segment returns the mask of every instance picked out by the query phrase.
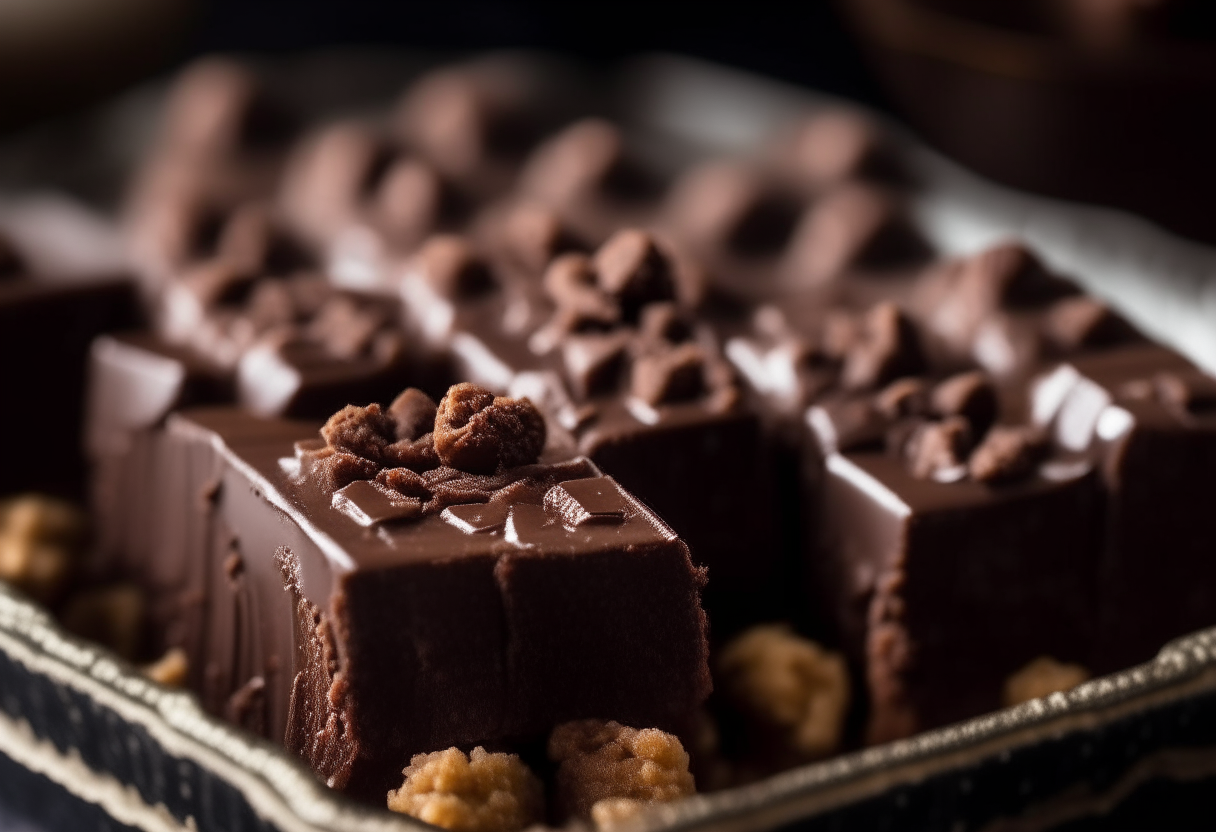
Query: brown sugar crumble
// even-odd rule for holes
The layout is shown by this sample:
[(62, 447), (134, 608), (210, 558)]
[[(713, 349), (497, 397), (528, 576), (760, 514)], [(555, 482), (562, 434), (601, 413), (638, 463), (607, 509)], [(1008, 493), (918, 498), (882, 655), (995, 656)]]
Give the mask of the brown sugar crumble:
[(591, 719), (564, 723), (553, 730), (548, 743), (549, 758), (558, 764), (556, 776), (557, 802), (563, 817), (593, 818), (597, 813), (602, 821), (617, 816), (621, 800), (637, 801), (641, 804), (673, 800), (695, 794), (695, 781), (689, 770), (690, 759), (677, 737), (656, 728), (635, 729), (616, 722)]
[(784, 625), (759, 625), (741, 634), (723, 648), (718, 660), (718, 680), (727, 698), (756, 731), (802, 759), (813, 759), (830, 755), (839, 747), (850, 700), (850, 682), (843, 657), (795, 634)]
[(515, 832), (543, 819), (544, 800), (541, 782), (515, 754), (486, 752), (483, 747), (477, 747), (468, 755), (455, 748), (414, 756), (403, 772), (405, 779), (401, 787), (387, 793), (388, 809), (455, 832)]
[(1002, 698), (1004, 707), (1011, 707), (1031, 700), (1072, 689), (1091, 678), (1090, 672), (1081, 665), (1061, 662), (1051, 657), (1043, 656), (1033, 660), (1016, 672), (1010, 675), (1005, 684)]

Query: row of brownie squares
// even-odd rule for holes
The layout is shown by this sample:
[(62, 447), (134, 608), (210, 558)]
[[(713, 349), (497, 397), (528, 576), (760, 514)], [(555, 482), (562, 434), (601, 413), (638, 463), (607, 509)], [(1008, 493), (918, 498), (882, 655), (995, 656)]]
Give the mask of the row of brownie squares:
[[(609, 124), (584, 122), (544, 147), (523, 171), (529, 203), (479, 213), (466, 206), (403, 244), (383, 230), (385, 206), (426, 178), (418, 158), (391, 159), (347, 126), (308, 141), (282, 187), (304, 211), (303, 182), (321, 180), (319, 204), (337, 210), (310, 233), (300, 219), (284, 219), (302, 240), (265, 245), (273, 217), (256, 205), (223, 216), (207, 200), (191, 203), (220, 255), (148, 275), (163, 334), (102, 342), (100, 366), (162, 370), (162, 403), (129, 418), (141, 429), (188, 402), (240, 399), (264, 413), (291, 409), (293, 395), (335, 384), (331, 399), (295, 412), (327, 416), (366, 380), (337, 393), (356, 357), (371, 375), (400, 373), (364, 399), (388, 401), (406, 380), (452, 374), (536, 398), (556, 429), (671, 522), (710, 569), (710, 606), (715, 632), (790, 613), (787, 572), (800, 572), (869, 685), (872, 737), (890, 738), (995, 706), (1001, 678), (1041, 652), (1107, 669), (1147, 656), (1162, 640), (1208, 622), (1202, 582), (1183, 578), (1172, 586), (1149, 542), (1171, 533), (1175, 563), (1203, 565), (1191, 530), (1203, 501), (1203, 379), (1172, 353), (1142, 342), (1113, 316), (1013, 248), (927, 270), (905, 267), (923, 250), (879, 192), (865, 186), (830, 189), (798, 225), (799, 176), (764, 173), (792, 156), (833, 167), (791, 139), (766, 163), (714, 163), (691, 173), (666, 202), (684, 206), (658, 234), (613, 227), (658, 218), (654, 187), (640, 187)], [(805, 131), (839, 144), (836, 172), (867, 175), (889, 171), (872, 139), (858, 142), (856, 120)], [(1125, 475), (1144, 441), (1160, 443), (1148, 474)], [(310, 260), (329, 280), (265, 279), (261, 265), (285, 278)], [(1032, 390), (1030, 378), (1065, 359), (1055, 385)], [(424, 83), (468, 96), (455, 72)], [(304, 324), (265, 340), (259, 314), (273, 324)], [(96, 447), (123, 447), (122, 431), (101, 430)], [(772, 529), (796, 529), (809, 517), (809, 533), (787, 532), (785, 556)], [(174, 354), (188, 372), (143, 358)], [(1183, 485), (1150, 485), (1158, 471)], [(200, 164), (203, 181), (227, 178)], [(283, 381), (241, 385), (241, 377)], [(332, 280), (367, 291), (334, 290)]]

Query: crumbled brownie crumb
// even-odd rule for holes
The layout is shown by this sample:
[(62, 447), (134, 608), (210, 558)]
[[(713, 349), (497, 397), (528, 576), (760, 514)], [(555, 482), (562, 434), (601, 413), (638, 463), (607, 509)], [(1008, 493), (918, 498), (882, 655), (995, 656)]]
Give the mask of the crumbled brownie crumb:
[(922, 369), (924, 363), (916, 328), (910, 319), (896, 306), (888, 301), (874, 306), (863, 318), (858, 336), (845, 355), (841, 381), (847, 389), (864, 389), (883, 384), (904, 375), (914, 375)]
[(971, 476), (977, 481), (992, 484), (1008, 483), (1027, 477), (1034, 471), (1036, 464), (1046, 456), (1050, 449), (1049, 439), (1044, 431), (1029, 426), (998, 426), (991, 429), (983, 441), (975, 449), (968, 464)]
[(931, 396), (931, 404), (933, 412), (942, 417), (963, 416), (967, 418), (976, 436), (982, 436), (995, 421), (998, 408), (998, 401), (995, 387), (985, 374), (979, 371), (972, 371), (958, 374), (944, 380), (933, 389)]
[(972, 445), (972, 433), (970, 425), (965, 417), (953, 416), (938, 422), (926, 422), (915, 428), (907, 440), (904, 449), (910, 472), (919, 479), (953, 480), (965, 477), (967, 455)]
[(784, 750), (804, 759), (813, 759), (832, 754), (839, 746), (850, 697), (849, 677), (843, 658), (798, 635), (781, 625), (759, 625), (745, 632), (724, 647), (718, 659), (718, 678), (726, 697), (752, 727), (767, 738), (775, 739)]
[(530, 400), (496, 397), (488, 391), (471, 383), (463, 383), (451, 387), (439, 405), (435, 421), (434, 440), (436, 452), (443, 464), (467, 472), (484, 474), (535, 462), (544, 446), (546, 430), (543, 418)]
[(670, 349), (639, 357), (633, 364), (631, 379), (631, 394), (652, 406), (693, 399), (705, 392), (705, 353), (698, 345), (686, 343)]
[(329, 447), (316, 451), (305, 452), (302, 456), (303, 469), (323, 492), (332, 493), (357, 480), (371, 479), (375, 477), (380, 466), (375, 462), (354, 454), (335, 450)]
[(60, 621), (69, 632), (101, 643), (126, 659), (133, 660), (138, 656), (142, 643), (145, 609), (145, 596), (139, 588), (131, 584), (118, 584), (81, 590), (67, 599), (60, 615)]
[(425, 501), (430, 497), (431, 491), (422, 476), (409, 468), (401, 467), (381, 470), (376, 476), (376, 481), (403, 495), (418, 498)]
[(387, 414), (393, 421), (395, 428), (394, 436), (398, 440), (415, 440), (429, 433), (433, 430), (437, 409), (437, 405), (431, 397), (417, 388), (408, 388), (398, 396), (387, 408)]
[(405, 779), (401, 788), (387, 792), (388, 808), (442, 828), (459, 832), (515, 832), (543, 819), (543, 790), (539, 780), (516, 755), (488, 752), (478, 746), (467, 756), (456, 748), (414, 756), (403, 772)]
[(320, 432), (329, 446), (336, 450), (354, 454), (367, 460), (379, 461), (382, 457), (385, 447), (395, 439), (396, 427), (392, 418), (383, 412), (379, 404), (374, 403), (364, 407), (348, 405), (330, 417)]
[(1003, 692), (1003, 705), (1009, 707), (1058, 692), (1066, 691), (1088, 680), (1092, 676), (1087, 669), (1077, 664), (1062, 663), (1051, 657), (1044, 656), (1035, 659), (1007, 678)]
[(28, 495), (0, 503), (0, 578), (9, 582), (38, 600), (45, 602), (51, 601), (60, 593), (70, 576), (85, 538), (86, 522), (81, 512), (66, 503), (44, 496)]
[(441, 464), (435, 448), (434, 435), (429, 432), (415, 440), (402, 439), (385, 447), (383, 459), (385, 463), (409, 469), (416, 472), (421, 473), (438, 468)]
[(574, 332), (613, 327), (621, 321), (621, 311), (617, 300), (596, 285), (594, 271), (589, 258), (581, 254), (567, 254), (557, 258), (551, 263), (544, 276), (544, 286), (547, 293), (558, 307), (557, 320), (562, 322), (561, 331)]
[(557, 802), (565, 817), (590, 818), (594, 806), (601, 801), (621, 798), (645, 802), (668, 801), (691, 795), (696, 791), (693, 777), (689, 770), (689, 758), (678, 738), (655, 728), (635, 729), (616, 722), (590, 719), (564, 723), (553, 730), (548, 743), (548, 756), (559, 765), (556, 774)]
[(144, 676), (153, 681), (169, 687), (182, 687), (186, 685), (188, 670), (188, 660), (185, 651), (179, 647), (173, 647), (168, 650), (156, 661), (142, 667), (141, 671)]

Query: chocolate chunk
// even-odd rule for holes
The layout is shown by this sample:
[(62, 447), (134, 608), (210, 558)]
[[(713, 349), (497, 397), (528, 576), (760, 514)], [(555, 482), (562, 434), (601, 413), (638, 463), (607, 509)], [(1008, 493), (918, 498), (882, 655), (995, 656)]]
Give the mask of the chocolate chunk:
[(705, 390), (704, 374), (705, 356), (701, 348), (693, 344), (684, 344), (664, 351), (639, 357), (633, 363), (630, 391), (632, 395), (652, 406), (677, 402), (695, 398), (701, 395)]
[(652, 302), (642, 308), (638, 329), (643, 339), (653, 341), (664, 341), (676, 343), (686, 340), (692, 336), (692, 328), (689, 321), (681, 314), (680, 309), (675, 302)]
[(835, 189), (825, 196), (810, 209), (794, 231), (790, 254), (790, 267), (798, 279), (812, 284), (824, 282), (857, 267), (884, 267), (912, 260), (926, 249), (911, 228), (894, 199), (880, 190), (867, 186), (852, 184)]
[(309, 325), (307, 329), (308, 336), (322, 343), (330, 354), (339, 359), (352, 360), (369, 352), (376, 337), (387, 323), (381, 310), (368, 307), (362, 307), (350, 298), (338, 296), (328, 301)]
[(409, 388), (404, 391), (389, 405), (387, 412), (395, 424), (395, 437), (399, 440), (407, 439), (412, 440), (432, 431), (438, 406), (428, 394), (416, 388)]
[(1216, 409), (1216, 379), (1197, 370), (1158, 373), (1153, 380), (1159, 400), (1172, 407), (1191, 414), (1207, 414)]
[(869, 170), (879, 153), (880, 140), (874, 127), (864, 116), (844, 110), (832, 110), (813, 117), (794, 134), (790, 149), (789, 159), (792, 172), (808, 186), (817, 189), (861, 175)]
[(383, 412), (379, 404), (374, 403), (364, 407), (349, 405), (330, 417), (320, 432), (330, 447), (374, 461), (380, 460), (387, 445), (394, 440), (395, 426), (392, 419)]
[(436, 415), (434, 436), (436, 450), (443, 464), (472, 473), (488, 473), (534, 462), (543, 448), (546, 432), (543, 418), (529, 400), (494, 396), (488, 391), (470, 383), (462, 383), (451, 388), (440, 403)]
[(977, 481), (993, 485), (1014, 482), (1032, 474), (1036, 466), (1050, 452), (1050, 443), (1046, 433), (1039, 429), (1027, 426), (996, 426), (990, 430), (985, 438), (974, 450), (968, 464), (970, 475)]
[(846, 354), (841, 381), (847, 389), (863, 389), (883, 384), (903, 375), (914, 375), (923, 368), (924, 362), (915, 325), (891, 302), (876, 304), (863, 318), (858, 338)]
[(617, 485), (609, 477), (595, 477), (586, 479), (568, 481), (554, 486), (545, 494), (544, 504), (547, 511), (557, 516), (568, 527), (577, 527), (587, 523), (618, 523), (624, 520), (627, 504)]
[(452, 505), (445, 508), (441, 515), (443, 519), (460, 530), (470, 534), (497, 532), (505, 527), (509, 509), (507, 504), (498, 502), (491, 502), (483, 504)]
[(616, 171), (625, 165), (622, 136), (614, 125), (600, 119), (587, 119), (571, 125), (539, 147), (528, 161), (520, 177), (520, 188), (560, 208), (581, 197), (588, 196), (609, 185), (614, 178), (620, 178)]
[(507, 540), (520, 546), (530, 547), (539, 545), (552, 538), (555, 529), (543, 506), (531, 504), (517, 504), (510, 507), (505, 526), (505, 536)]
[(642, 307), (649, 302), (674, 299), (675, 293), (672, 264), (651, 235), (639, 229), (624, 229), (615, 234), (596, 251), (594, 258), (594, 266), (600, 287), (619, 300), (627, 320), (636, 321)]
[(529, 203), (523, 203), (512, 207), (502, 221), (502, 232), (504, 245), (517, 262), (534, 272), (542, 272), (558, 254), (582, 248), (582, 244), (573, 233), (566, 228), (557, 214), (549, 208)]
[(389, 168), (376, 192), (374, 210), (385, 233), (398, 247), (407, 248), (423, 239), (441, 219), (446, 195), (444, 184), (429, 166), (415, 159), (404, 159), (397, 161)]
[(444, 298), (463, 298), (476, 295), (489, 289), (495, 284), (489, 268), (464, 238), (458, 235), (444, 234), (432, 236), (424, 243), (416, 257), (416, 267), (431, 286)]
[(1059, 351), (1069, 353), (1082, 348), (1112, 345), (1135, 338), (1135, 331), (1129, 324), (1099, 300), (1086, 296), (1061, 299), (1048, 309), (1043, 324), (1045, 334), (1049, 342)]
[(995, 387), (983, 372), (973, 371), (953, 376), (939, 383), (932, 391), (931, 404), (933, 412), (942, 417), (962, 416), (967, 418), (976, 436), (983, 436), (996, 419), (998, 408), (998, 401)]
[(617, 331), (603, 334), (594, 333), (568, 336), (562, 343), (562, 355), (567, 377), (570, 381), (578, 398), (586, 398), (614, 391), (618, 386), (626, 364), (627, 350), (631, 337), (628, 332)]
[[(895, 380), (874, 397), (874, 405), (878, 412), (889, 419), (897, 419), (905, 417), (924, 415), (929, 409), (929, 393), (927, 384), (922, 378), (908, 377)], [(956, 415), (952, 413), (942, 415)]]
[(416, 498), (422, 501), (430, 499), (432, 493), (426, 482), (419, 473), (404, 467), (382, 469), (376, 476), (375, 481), (404, 496)]
[(544, 275), (544, 286), (547, 293), (559, 308), (558, 320), (563, 331), (585, 331), (589, 329), (612, 327), (621, 320), (621, 311), (617, 300), (596, 285), (596, 277), (591, 260), (583, 254), (571, 254), (561, 255), (551, 263)]
[(726, 162), (711, 162), (689, 172), (675, 185), (666, 210), (679, 231), (696, 245), (733, 251), (746, 255), (769, 253), (779, 250), (787, 241), (800, 207), (796, 201), (768, 186), (756, 172), (736, 163)]
[(1050, 273), (1029, 248), (1019, 242), (1006, 242), (992, 247), (968, 258), (963, 264), (959, 289), (963, 296), (974, 302), (983, 310), (1030, 308), (1040, 307), (1064, 297), (1076, 294), (1078, 290), (1072, 283)]
[(332, 506), (363, 526), (370, 526), (391, 521), (398, 521), (419, 518), (422, 513), (422, 501), (416, 497), (408, 497), (378, 482), (359, 480), (351, 483), (333, 493)]
[(972, 430), (966, 419), (955, 415), (941, 421), (924, 423), (915, 429), (908, 440), (905, 451), (910, 473), (919, 479), (931, 479), (948, 482), (960, 479), (967, 473), (965, 461), (972, 444)]

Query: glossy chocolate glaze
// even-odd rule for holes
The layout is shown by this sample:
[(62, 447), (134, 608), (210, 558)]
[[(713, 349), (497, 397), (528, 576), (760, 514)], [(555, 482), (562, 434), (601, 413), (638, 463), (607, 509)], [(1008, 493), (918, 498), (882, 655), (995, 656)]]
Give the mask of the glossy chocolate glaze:
[[(362, 525), (332, 505), (332, 497), (299, 472), (295, 450), (313, 443), (315, 425), (255, 418), (234, 408), (212, 408), (175, 415), (157, 438), (153, 493), (142, 508), (144, 532), (158, 542), (140, 574), (164, 604), (164, 639), (206, 659), (191, 673), (208, 709), (281, 738), (334, 786), (379, 799), (413, 753), (456, 745), (541, 737), (559, 721), (594, 716), (647, 725), (675, 725), (709, 693), (705, 621), (698, 601), (703, 574), (690, 563), (687, 549), (659, 519), (584, 459), (517, 470), (536, 478), (538, 486), (489, 499), (506, 510), (496, 518), (483, 506), (449, 506), (446, 512), (409, 521)], [(569, 493), (545, 490), (564, 480), (576, 480)]]

